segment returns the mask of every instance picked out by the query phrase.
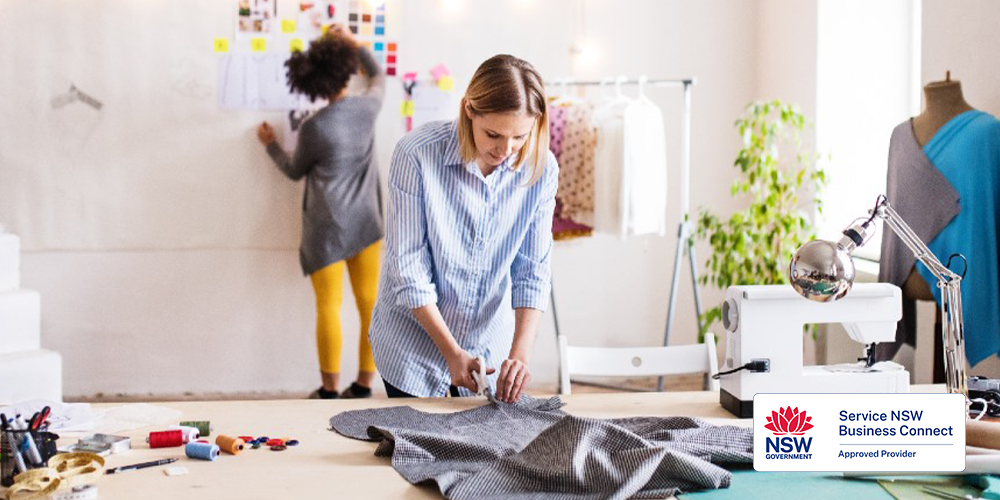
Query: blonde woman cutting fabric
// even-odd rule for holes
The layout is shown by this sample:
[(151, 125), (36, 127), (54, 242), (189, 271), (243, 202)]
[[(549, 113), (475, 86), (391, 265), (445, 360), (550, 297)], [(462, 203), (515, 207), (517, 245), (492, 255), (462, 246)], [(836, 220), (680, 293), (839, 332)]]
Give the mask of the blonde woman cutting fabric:
[(428, 123), (405, 136), (395, 148), (390, 169), (385, 260), (370, 334), (375, 360), (390, 397), (467, 395), (478, 388), (471, 374), (480, 368), (477, 357), (483, 357), (498, 399), (515, 403), (530, 380), (530, 361), (539, 318), (547, 305), (550, 286), (551, 228), (559, 168), (548, 147), (548, 122), (543, 80), (530, 64), (510, 55), (498, 55), (484, 62), (475, 73), (462, 100), (457, 121)]

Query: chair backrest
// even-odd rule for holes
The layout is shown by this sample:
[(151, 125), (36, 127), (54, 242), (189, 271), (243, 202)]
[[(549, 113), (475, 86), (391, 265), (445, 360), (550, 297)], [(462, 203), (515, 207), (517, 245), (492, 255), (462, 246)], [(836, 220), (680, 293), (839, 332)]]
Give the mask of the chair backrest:
[[(706, 333), (704, 344), (698, 344), (662, 347), (583, 347), (569, 346), (565, 336), (559, 336), (560, 364), (560, 390), (562, 394), (570, 394), (570, 375), (618, 377), (634, 377), (697, 373), (715, 374), (718, 370), (715, 337), (713, 333)], [(709, 377), (708, 388), (712, 390), (719, 390), (719, 382)]]

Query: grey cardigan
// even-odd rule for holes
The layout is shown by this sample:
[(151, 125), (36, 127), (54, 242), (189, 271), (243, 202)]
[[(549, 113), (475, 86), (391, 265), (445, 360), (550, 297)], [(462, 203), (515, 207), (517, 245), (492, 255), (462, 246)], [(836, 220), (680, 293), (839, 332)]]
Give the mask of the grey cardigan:
[(351, 257), (382, 238), (384, 233), (381, 206), (381, 194), (374, 138), (376, 118), (382, 106), (385, 90), (385, 77), (371, 53), (363, 48), (358, 51), (361, 63), (368, 77), (368, 86), (362, 94), (345, 97), (322, 109), (302, 124), (294, 154), (289, 156), (275, 141), (268, 145), (267, 151), (282, 172), (294, 181), (306, 177), (303, 207), (303, 228), (300, 250), (300, 260), (303, 272), (308, 275), (330, 264)]

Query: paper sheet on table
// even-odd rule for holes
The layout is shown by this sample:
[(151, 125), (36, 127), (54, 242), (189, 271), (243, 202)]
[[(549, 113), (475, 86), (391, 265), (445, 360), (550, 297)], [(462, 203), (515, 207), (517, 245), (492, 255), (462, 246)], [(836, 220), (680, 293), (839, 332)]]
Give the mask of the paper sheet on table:
[(88, 403), (65, 403), (48, 400), (36, 399), (38, 400), (29, 400), (5, 407), (0, 408), (0, 413), (10, 416), (20, 414), (27, 420), (35, 413), (41, 411), (45, 406), (49, 406), (51, 411), (49, 418), (49, 430), (56, 432), (91, 431), (95, 424), (95, 418)]
[(143, 403), (137, 403), (95, 410), (97, 423), (94, 430), (98, 433), (114, 434), (145, 427), (169, 423), (177, 423), (183, 415), (181, 411), (159, 406)]

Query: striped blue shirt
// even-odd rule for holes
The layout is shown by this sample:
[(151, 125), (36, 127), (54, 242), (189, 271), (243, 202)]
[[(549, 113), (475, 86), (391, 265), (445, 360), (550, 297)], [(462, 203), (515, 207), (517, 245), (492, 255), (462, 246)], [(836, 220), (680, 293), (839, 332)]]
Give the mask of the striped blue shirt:
[[(436, 303), (457, 344), (474, 356), (484, 356), (488, 367), (498, 368), (509, 354), (513, 338), (515, 308), (546, 309), (550, 287), (551, 228), (559, 170), (554, 156), (548, 151), (544, 173), (537, 183), (528, 184), (532, 172), (528, 165), (513, 169), (514, 154), (486, 178), (474, 162), (466, 163), (460, 157), (456, 122), (433, 122), (418, 128), (399, 141), (392, 156), (388, 184), (388, 203), (385, 251), (377, 300), (369, 334), (376, 364), (382, 377), (396, 388), (419, 397), (445, 396), (451, 383), (446, 361), (414, 316), (412, 309)], [(497, 372), (490, 383), (495, 388)]]

